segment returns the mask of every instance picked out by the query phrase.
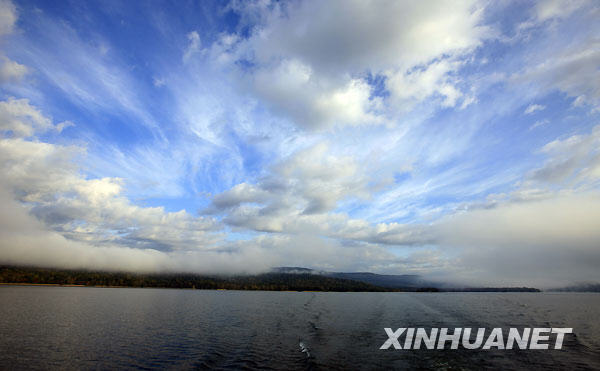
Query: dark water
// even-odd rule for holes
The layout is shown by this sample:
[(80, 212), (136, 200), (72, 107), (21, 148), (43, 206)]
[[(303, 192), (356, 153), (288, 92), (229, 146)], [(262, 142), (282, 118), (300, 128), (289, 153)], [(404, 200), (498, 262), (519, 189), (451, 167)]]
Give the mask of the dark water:
[[(215, 291), (150, 289), (0, 286), (0, 369), (86, 369), (159, 368), (182, 369), (205, 368), (228, 369), (357, 369), (422, 368), (449, 369), (600, 369), (600, 295), (571, 293), (339, 293)], [(575, 335), (566, 335), (562, 350), (378, 350), (387, 337), (383, 327), (487, 327), (573, 327)], [(308, 349), (310, 356), (301, 351), (300, 342)]]

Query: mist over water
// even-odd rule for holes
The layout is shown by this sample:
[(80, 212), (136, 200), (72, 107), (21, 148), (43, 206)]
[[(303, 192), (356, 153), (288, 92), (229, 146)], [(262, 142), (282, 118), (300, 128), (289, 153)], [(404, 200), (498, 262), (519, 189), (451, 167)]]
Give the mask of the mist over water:
[[(513, 369), (539, 367), (549, 369), (600, 369), (600, 294), (574, 293), (340, 293), (226, 291), (44, 287), (6, 287), (0, 287), (0, 369), (109, 369), (138, 368), (293, 369), (357, 369), (408, 368)], [(575, 335), (566, 335), (562, 350), (379, 350), (386, 338), (384, 327), (466, 327), (477, 328), (572, 327)]]

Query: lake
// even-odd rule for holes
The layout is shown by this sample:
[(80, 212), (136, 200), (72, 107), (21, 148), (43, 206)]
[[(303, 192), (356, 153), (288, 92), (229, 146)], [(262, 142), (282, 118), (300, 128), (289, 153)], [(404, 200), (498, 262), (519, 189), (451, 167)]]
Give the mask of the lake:
[[(302, 292), (227, 291), (159, 289), (18, 286), (0, 286), (0, 369), (88, 369), (159, 368), (182, 369), (379, 369), (402, 368), (469, 369), (495, 368), (508, 369), (538, 368), (561, 369), (600, 369), (600, 294), (586, 293), (336, 293)], [(474, 328), (573, 327), (573, 334), (566, 335), (562, 349), (536, 350), (465, 350), (427, 350), (379, 350), (387, 338), (385, 327), (395, 329), (401, 327), (469, 327)]]

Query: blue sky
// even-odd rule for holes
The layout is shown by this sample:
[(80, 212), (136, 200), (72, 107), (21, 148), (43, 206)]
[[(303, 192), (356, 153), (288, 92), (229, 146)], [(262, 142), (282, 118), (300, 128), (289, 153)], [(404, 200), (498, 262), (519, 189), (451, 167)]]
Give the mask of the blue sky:
[(10, 263), (140, 270), (181, 270), (199, 272), (255, 272), (282, 265), (304, 266), (327, 270), (360, 270), (384, 273), (412, 273), (459, 282), (550, 285), (598, 279), (600, 186), (600, 9), (594, 1), (492, 2), (251, 1), (247, 2), (1, 1), (0, 38), (2, 198), (8, 206), (2, 225), (0, 258)]

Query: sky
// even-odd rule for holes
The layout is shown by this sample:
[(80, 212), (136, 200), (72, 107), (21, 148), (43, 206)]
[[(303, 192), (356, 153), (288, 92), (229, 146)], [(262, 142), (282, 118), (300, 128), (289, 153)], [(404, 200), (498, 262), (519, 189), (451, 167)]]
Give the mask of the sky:
[(600, 4), (595, 1), (269, 1), (0, 1), (0, 263), (147, 272), (256, 273), (278, 266), (297, 266), (330, 271), (367, 271), (385, 274), (418, 274), (429, 279), (477, 285), (525, 285), (543, 287), (600, 281), (600, 73)]

